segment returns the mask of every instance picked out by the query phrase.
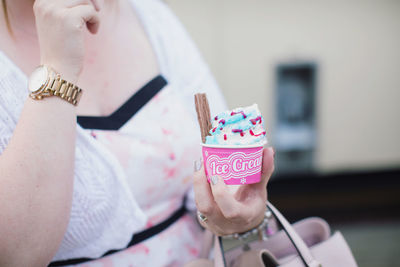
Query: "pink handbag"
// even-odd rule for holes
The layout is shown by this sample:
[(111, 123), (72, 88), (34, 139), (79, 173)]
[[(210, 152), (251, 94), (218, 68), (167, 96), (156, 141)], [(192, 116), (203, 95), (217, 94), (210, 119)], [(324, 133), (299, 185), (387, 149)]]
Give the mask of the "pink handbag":
[[(357, 264), (346, 242), (340, 232), (336, 232), (331, 236), (330, 228), (326, 221), (320, 218), (314, 217), (304, 219), (291, 225), (283, 216), (272, 204), (268, 202), (268, 208), (282, 227), (282, 230), (271, 236), (266, 241), (254, 241), (247, 243), (243, 246), (223, 252), (221, 245), (221, 238), (214, 237), (214, 261), (206, 259), (198, 259), (185, 265), (185, 267), (292, 267), (356, 267)], [(209, 235), (208, 242), (212, 243), (212, 235)]]

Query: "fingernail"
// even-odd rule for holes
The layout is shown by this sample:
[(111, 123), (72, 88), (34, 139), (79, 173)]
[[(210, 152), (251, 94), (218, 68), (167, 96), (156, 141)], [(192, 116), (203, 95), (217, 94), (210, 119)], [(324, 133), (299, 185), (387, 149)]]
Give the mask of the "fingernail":
[(218, 183), (218, 176), (211, 176), (211, 178), (210, 179), (212, 184), (215, 185)]
[(200, 160), (195, 160), (194, 163), (194, 171), (196, 172), (200, 170), (202, 166), (202, 158), (198, 159)]

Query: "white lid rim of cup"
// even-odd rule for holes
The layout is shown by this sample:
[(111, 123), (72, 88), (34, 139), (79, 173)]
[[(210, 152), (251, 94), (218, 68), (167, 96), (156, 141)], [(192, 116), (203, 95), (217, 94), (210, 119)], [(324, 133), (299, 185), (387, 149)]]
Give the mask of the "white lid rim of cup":
[(201, 143), (201, 146), (213, 148), (231, 148), (235, 149), (242, 148), (249, 148), (264, 147), (267, 143), (267, 141), (264, 141), (264, 142), (260, 144), (244, 145), (221, 145), (207, 144)]

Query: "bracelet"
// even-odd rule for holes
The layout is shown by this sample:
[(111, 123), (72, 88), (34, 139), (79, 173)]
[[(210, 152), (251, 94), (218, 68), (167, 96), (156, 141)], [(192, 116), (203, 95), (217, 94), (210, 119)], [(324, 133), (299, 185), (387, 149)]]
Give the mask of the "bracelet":
[(222, 236), (225, 239), (234, 239), (242, 241), (246, 239), (251, 235), (258, 235), (259, 239), (262, 240), (266, 240), (267, 238), (266, 231), (262, 231), (267, 226), (269, 221), (272, 216), (272, 212), (267, 209), (264, 214), (264, 218), (262, 222), (257, 226), (245, 232), (241, 233), (236, 233), (228, 235)]

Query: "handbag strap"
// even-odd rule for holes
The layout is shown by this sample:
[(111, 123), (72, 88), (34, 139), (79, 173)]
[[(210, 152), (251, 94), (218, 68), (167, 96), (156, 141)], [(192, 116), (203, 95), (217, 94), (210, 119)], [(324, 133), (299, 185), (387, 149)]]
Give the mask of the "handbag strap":
[(316, 260), (315, 260), (306, 244), (302, 239), (297, 233), (291, 225), (281, 213), (269, 202), (267, 202), (267, 206), (271, 212), (277, 220), (281, 225), (287, 235), (297, 251), (300, 257), (303, 261), (306, 267), (321, 267), (322, 265)]
[[(281, 213), (269, 202), (267, 202), (267, 206), (276, 219), (280, 224), (292, 243), (306, 267), (323, 267), (312, 255), (307, 245), (297, 233), (291, 225)], [(221, 237), (215, 237), (214, 250), (215, 253), (214, 264), (215, 267), (227, 267), (225, 257), (224, 249), (223, 249)]]

